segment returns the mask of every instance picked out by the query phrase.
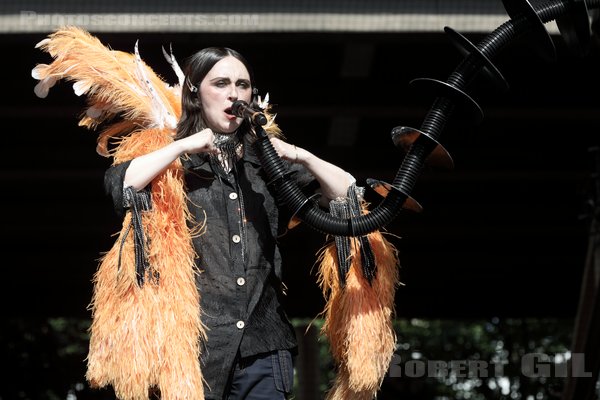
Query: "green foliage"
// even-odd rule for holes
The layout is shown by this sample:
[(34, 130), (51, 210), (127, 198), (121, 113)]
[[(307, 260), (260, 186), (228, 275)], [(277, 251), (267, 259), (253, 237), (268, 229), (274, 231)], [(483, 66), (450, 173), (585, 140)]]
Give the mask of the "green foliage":
[[(572, 321), (553, 319), (503, 319), (495, 318), (491, 320), (433, 320), (415, 319), (394, 321), (394, 328), (397, 334), (397, 349), (377, 400), (396, 399), (466, 399), (481, 400), (504, 399), (559, 399), (566, 378), (556, 376), (554, 363), (560, 363), (570, 356), (568, 349), (571, 343)], [(334, 377), (327, 339), (321, 335), (319, 342), (321, 385), (325, 391)], [(538, 353), (549, 356), (547, 362), (538, 361), (537, 367), (542, 365), (551, 371), (551, 376), (535, 376), (527, 369), (527, 356)], [(302, 325), (303, 320), (294, 322)]]
[(85, 361), (89, 339), (88, 330), (91, 322), (86, 319), (64, 318), (53, 318), (35, 319), (23, 319), (3, 320), (0, 330), (0, 358), (5, 366), (0, 391), (0, 400), (27, 399), (35, 400), (42, 399), (54, 400), (65, 399), (69, 400), (82, 399), (114, 399), (110, 390), (91, 390), (85, 380)]
[[(465, 399), (482, 400), (505, 399), (558, 399), (566, 379), (554, 373), (549, 376), (528, 376), (523, 367), (525, 355), (536, 353), (548, 354), (548, 361), (544, 365), (551, 367), (569, 356), (568, 349), (571, 343), (572, 321), (552, 319), (495, 319), (489, 320), (433, 320), (415, 319), (394, 321), (394, 326), (397, 336), (397, 348), (390, 370), (383, 383), (377, 400), (398, 399)], [(0, 400), (11, 399), (115, 399), (111, 389), (104, 390), (90, 389), (85, 380), (85, 358), (87, 354), (89, 319), (48, 318), (7, 320), (3, 322), (0, 331), (0, 356), (6, 368), (0, 387)], [(317, 368), (319, 392), (323, 395), (330, 387), (335, 375), (335, 367), (331, 358), (327, 339), (321, 335), (316, 335), (317, 344), (316, 348), (318, 365), (308, 367)], [(311, 321), (295, 320), (295, 325), (301, 333)], [(477, 361), (486, 365), (487, 376), (483, 376), (482, 369), (472, 368)], [(320, 331), (323, 321), (319, 319), (312, 321), (313, 330)], [(414, 367), (426, 365), (425, 371)], [(296, 370), (297, 376), (305, 372)]]

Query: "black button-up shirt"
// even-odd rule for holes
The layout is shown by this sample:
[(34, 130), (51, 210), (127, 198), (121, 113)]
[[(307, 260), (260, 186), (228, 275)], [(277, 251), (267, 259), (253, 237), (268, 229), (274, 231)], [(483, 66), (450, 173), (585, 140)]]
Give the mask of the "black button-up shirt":
[[(189, 209), (194, 217), (194, 223), (206, 223), (205, 232), (193, 238), (194, 247), (198, 255), (196, 263), (200, 272), (197, 276), (202, 312), (202, 321), (207, 327), (208, 341), (203, 344), (201, 366), (209, 387), (205, 387), (206, 399), (221, 399), (237, 354), (246, 357), (275, 350), (296, 348), (296, 341), (294, 331), (278, 299), (281, 294), (281, 257), (277, 244), (277, 237), (284, 232), (290, 215), (286, 208), (280, 208), (271, 189), (266, 184), (266, 179), (254, 150), (246, 140), (243, 155), (231, 172), (226, 174), (213, 167), (208, 156), (195, 154), (182, 158)], [(123, 209), (122, 191), (124, 174), (129, 162), (109, 168), (106, 175), (106, 185), (108, 192), (112, 194), (116, 209)], [(290, 168), (295, 171), (293, 177), (301, 187), (307, 190), (315, 186), (314, 178), (300, 165), (290, 163)]]

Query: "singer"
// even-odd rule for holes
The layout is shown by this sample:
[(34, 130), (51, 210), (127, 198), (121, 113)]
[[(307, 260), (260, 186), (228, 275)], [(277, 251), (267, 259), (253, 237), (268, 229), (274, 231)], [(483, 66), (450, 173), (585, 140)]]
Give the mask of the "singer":
[[(293, 381), (293, 359), (297, 344), (294, 331), (280, 304), (282, 268), (276, 237), (284, 231), (290, 216), (279, 208), (273, 192), (264, 180), (259, 161), (252, 148), (253, 134), (249, 118), (272, 118), (268, 112), (257, 114), (256, 109), (245, 105), (253, 103), (254, 80), (251, 68), (242, 55), (232, 49), (211, 47), (201, 50), (191, 56), (184, 65), (185, 83), (182, 88), (182, 112), (177, 127), (175, 140), (152, 152), (114, 165), (105, 174), (105, 184), (117, 210), (123, 213), (141, 196), (148, 197), (157, 178), (178, 161), (183, 165), (183, 188), (188, 210), (191, 216), (190, 231), (202, 227), (201, 233), (190, 238), (197, 256), (195, 262), (197, 270), (196, 285), (200, 295), (200, 313), (207, 337), (202, 339), (199, 364), (205, 381), (204, 392), (205, 399), (285, 399), (291, 394)], [(287, 161), (299, 186), (308, 192), (319, 190), (325, 202), (346, 195), (354, 180), (347, 172), (319, 158), (307, 150), (282, 141), (278, 126), (271, 120), (266, 130), (274, 147), (281, 158)], [(157, 257), (173, 257), (167, 252)]]

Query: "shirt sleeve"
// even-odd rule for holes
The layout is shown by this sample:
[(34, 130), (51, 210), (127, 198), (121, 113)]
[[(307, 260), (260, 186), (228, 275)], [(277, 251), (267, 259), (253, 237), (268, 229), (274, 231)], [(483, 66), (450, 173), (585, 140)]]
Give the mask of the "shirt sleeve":
[(104, 181), (105, 192), (107, 196), (111, 197), (114, 209), (118, 216), (122, 216), (124, 215), (129, 206), (125, 201), (124, 190), (124, 181), (125, 173), (131, 161), (127, 161), (122, 163), (112, 166), (105, 172)]

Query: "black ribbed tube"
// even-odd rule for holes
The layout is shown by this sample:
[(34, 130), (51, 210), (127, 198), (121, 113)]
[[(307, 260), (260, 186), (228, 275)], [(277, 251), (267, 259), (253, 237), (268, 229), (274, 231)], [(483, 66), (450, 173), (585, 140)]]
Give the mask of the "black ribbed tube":
[(392, 185), (398, 187), (402, 193), (408, 194), (412, 192), (424, 163), (426, 150), (426, 146), (423, 140), (418, 140), (422, 137), (419, 137), (411, 147), (409, 151), (406, 155), (398, 172), (397, 173)]
[(541, 5), (539, 7), (536, 11), (542, 22), (545, 23), (549, 22), (555, 19), (568, 11), (567, 3), (563, 2), (559, 2), (553, 1), (552, 2), (548, 2)]
[(264, 137), (257, 139), (254, 145), (257, 151), (259, 158), (268, 177), (270, 182), (274, 185), (281, 200), (287, 204), (290, 209), (297, 210), (301, 208), (308, 200), (302, 191), (291, 181), (286, 173), (287, 169), (281, 159), (276, 152), (266, 134)]
[[(426, 135), (420, 135), (410, 148), (393, 182), (395, 189), (391, 190), (381, 203), (368, 214), (346, 219), (334, 217), (319, 209), (317, 205), (308, 200), (295, 183), (291, 181), (283, 163), (274, 150), (262, 127), (257, 126), (258, 138), (255, 144), (261, 162), (269, 179), (275, 186), (280, 197), (299, 218), (315, 229), (324, 233), (340, 236), (361, 236), (386, 226), (400, 213), (403, 205), (416, 183), (426, 158), (435, 146), (454, 108), (453, 100), (438, 96), (422, 124), (421, 131)], [(511, 41), (531, 28), (528, 20), (523, 16), (519, 16), (504, 23), (482, 40), (477, 46), (486, 57), (491, 60)], [(480, 70), (481, 66), (468, 55), (449, 77), (447, 82), (453, 87), (462, 90)], [(536, 12), (544, 23), (555, 19), (568, 11), (567, 0), (556, 0), (541, 5)], [(586, 5), (590, 8), (600, 8), (600, 0), (587, 0)]]
[[(438, 97), (434, 104), (426, 116), (420, 130), (427, 135), (420, 135), (410, 148), (405, 157), (397, 173), (392, 185), (400, 189), (401, 192), (409, 195), (412, 191), (420, 174), (426, 158), (437, 144), (436, 142), (440, 136), (448, 118), (454, 107), (449, 99)], [(432, 137), (435, 141), (431, 140)]]
[(516, 38), (521, 31), (524, 31), (528, 27), (526, 18), (523, 16), (519, 18), (510, 20), (501, 25), (483, 39), (477, 46), (486, 57), (492, 59), (511, 41)]
[(585, 2), (588, 8), (588, 9), (595, 8), (600, 8), (600, 0), (586, 0)]
[(421, 126), (420, 130), (425, 133), (430, 137), (439, 142), (440, 137), (449, 116), (452, 113), (454, 106), (450, 99), (442, 97), (438, 97), (427, 114)]
[(353, 218), (347, 219), (336, 218), (325, 212), (309, 200), (288, 175), (285, 165), (277, 154), (266, 134), (258, 128), (258, 138), (254, 144), (257, 153), (269, 180), (275, 187), (280, 200), (286, 203), (289, 209), (295, 212), (300, 219), (315, 229), (324, 233), (342, 236), (361, 236), (374, 231), (390, 223), (401, 210), (406, 197), (392, 191), (377, 208), (379, 211)]
[[(403, 162), (392, 184), (401, 189), (402, 193), (410, 194), (416, 183), (425, 159), (433, 148), (429, 143), (416, 141), (411, 147)], [(490, 59), (507, 44), (519, 34), (530, 28), (526, 17), (517, 17), (516, 19), (507, 21), (484, 39), (480, 45), (483, 54)], [(443, 97), (437, 97), (425, 118), (420, 129), (426, 136), (438, 142), (449, 118), (454, 110), (454, 99)], [(482, 65), (476, 65), (472, 56), (467, 56), (447, 79), (448, 84), (458, 89), (463, 90), (479, 71)], [(544, 4), (541, 11), (544, 16), (539, 18), (555, 18), (567, 10), (561, 1)], [(423, 138), (422, 134), (419, 139)]]

